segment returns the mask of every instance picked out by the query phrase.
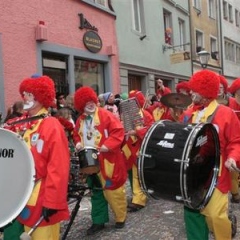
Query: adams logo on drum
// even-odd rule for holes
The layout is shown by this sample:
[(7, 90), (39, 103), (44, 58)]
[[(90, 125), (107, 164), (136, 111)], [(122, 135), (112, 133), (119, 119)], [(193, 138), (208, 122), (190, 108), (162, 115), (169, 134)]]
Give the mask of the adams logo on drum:
[(201, 136), (197, 138), (197, 140), (196, 147), (200, 146), (200, 147), (207, 143), (208, 138), (206, 137), (208, 136)]
[(0, 158), (13, 158), (14, 156), (14, 149), (0, 148)]
[(157, 144), (157, 145), (167, 148), (174, 148), (174, 143), (170, 143), (166, 141), (162, 140), (158, 143)]

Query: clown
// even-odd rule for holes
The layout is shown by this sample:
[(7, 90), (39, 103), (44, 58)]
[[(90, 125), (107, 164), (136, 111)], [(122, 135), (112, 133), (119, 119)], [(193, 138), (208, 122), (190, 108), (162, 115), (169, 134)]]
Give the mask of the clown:
[(87, 235), (92, 235), (100, 231), (104, 228), (104, 224), (109, 221), (108, 210), (108, 203), (115, 214), (115, 228), (123, 228), (125, 224), (127, 209), (127, 202), (125, 189), (125, 185), (127, 174), (123, 156), (121, 150), (121, 146), (124, 136), (124, 130), (120, 121), (110, 112), (98, 106), (98, 99), (96, 94), (92, 88), (88, 87), (81, 87), (75, 92), (74, 101), (75, 109), (81, 114), (77, 120), (73, 136), (77, 151), (87, 147), (93, 147), (99, 150), (98, 159), (100, 167), (99, 173), (88, 175), (87, 182), (92, 191), (91, 201), (92, 205), (91, 215), (93, 224), (87, 231)]
[(129, 169), (129, 179), (131, 184), (132, 190), (132, 202), (128, 206), (128, 211), (133, 212), (137, 211), (145, 207), (147, 199), (146, 195), (143, 192), (140, 187), (138, 175), (137, 170), (137, 159), (142, 141), (147, 131), (154, 121), (151, 115), (148, 111), (144, 110), (143, 107), (145, 102), (145, 98), (142, 92), (137, 90), (132, 90), (129, 94), (129, 98), (136, 98), (139, 104), (140, 108), (139, 114), (141, 115), (142, 119), (142, 125), (136, 127), (130, 131), (126, 132), (125, 137), (124, 143), (122, 149), (126, 158), (127, 166), (128, 171)]
[(208, 239), (208, 229), (213, 232), (215, 239), (220, 240), (222, 239), (227, 240), (231, 240), (231, 222), (228, 217), (228, 193), (231, 188), (231, 180), (230, 173), (240, 162), (240, 151), (239, 147), (240, 141), (240, 132), (235, 130), (240, 128), (240, 124), (235, 113), (229, 108), (223, 105), (219, 105), (216, 100), (218, 96), (220, 79), (217, 74), (208, 70), (203, 70), (194, 74), (189, 81), (189, 86), (191, 90), (191, 95), (193, 103), (192, 107), (188, 109), (183, 113), (182, 120), (186, 123), (201, 123), (210, 122), (215, 125), (218, 130), (220, 145), (221, 158), (220, 159), (220, 168), (216, 186), (208, 203), (200, 212), (184, 207), (184, 216), (187, 234), (188, 239), (201, 240)]
[(229, 97), (227, 93), (228, 89), (228, 83), (225, 77), (221, 75), (219, 75), (219, 78), (220, 82), (218, 95), (217, 99), (218, 103), (223, 104), (227, 106), (228, 106), (229, 102)]
[[(59, 121), (55, 118), (48, 115), (48, 109), (52, 104), (55, 97), (54, 82), (48, 76), (35, 76), (25, 79), (21, 82), (19, 90), (24, 102), (24, 108), (28, 114), (21, 118), (27, 120), (16, 126), (13, 126), (11, 130), (20, 131), (27, 145), (31, 150), (34, 160), (36, 172), (35, 181), (35, 185), (31, 196), (26, 206), (17, 218), (20, 223), (24, 225), (25, 230), (27, 233), (42, 215), (44, 219), (32, 234), (30, 239), (37, 240), (43, 239), (47, 240), (54, 239), (59, 239), (60, 235), (60, 222), (69, 218), (69, 213), (67, 201), (67, 193), (69, 169), (70, 157), (69, 158), (68, 142), (63, 129)], [(4, 232), (5, 239), (19, 239), (19, 236), (14, 238), (10, 234), (8, 238), (8, 233), (13, 234), (12, 229), (6, 229), (7, 232)], [(33, 120), (30, 120), (33, 116), (37, 117)]]
[(179, 82), (176, 86), (176, 91), (177, 93), (181, 93), (187, 95), (191, 94), (190, 93), (190, 89), (188, 85), (188, 82), (186, 81), (183, 81)]
[[(230, 97), (228, 93), (228, 83), (225, 77), (221, 75), (219, 75), (220, 83), (219, 91), (217, 101), (219, 102), (217, 103), (223, 104), (232, 108), (240, 120), (240, 113), (239, 115), (240, 109), (240, 102), (238, 99), (239, 103), (237, 101), (237, 94), (235, 94), (235, 93), (239, 87), (240, 90), (240, 83), (239, 81), (235, 81), (235, 83), (231, 85), (233, 86), (230, 91), (232, 91), (232, 94), (236, 96), (234, 99), (234, 97)], [(231, 174), (231, 179), (232, 185), (231, 190), (232, 198), (232, 202), (236, 203), (240, 203), (239, 187), (239, 183), (238, 176), (239, 178), (239, 173), (235, 171), (232, 171)]]

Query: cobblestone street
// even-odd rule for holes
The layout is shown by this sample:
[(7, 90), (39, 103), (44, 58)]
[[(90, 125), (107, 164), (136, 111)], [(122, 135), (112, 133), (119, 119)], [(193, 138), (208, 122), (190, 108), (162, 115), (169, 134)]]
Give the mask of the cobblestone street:
[[(110, 209), (110, 219), (109, 223), (105, 225), (105, 229), (98, 233), (92, 236), (86, 236), (86, 230), (92, 225), (90, 213), (91, 209), (90, 197), (88, 193), (82, 200), (78, 211), (72, 226), (71, 227), (66, 239), (71, 240), (81, 239), (86, 240), (96, 240), (94, 239), (108, 240), (112, 239), (117, 240), (186, 240), (183, 218), (183, 205), (182, 203), (166, 200), (157, 200), (149, 199), (146, 207), (139, 211), (134, 213), (128, 213), (126, 224), (123, 229), (116, 230), (114, 227), (115, 222)], [(233, 204), (232, 208), (236, 216), (240, 216), (240, 204)], [(67, 221), (62, 223), (61, 227), (62, 237), (69, 222)], [(237, 233), (234, 239), (240, 239), (240, 223), (238, 218)], [(74, 208), (77, 202), (70, 198), (69, 206), (71, 210)], [(213, 240), (212, 235), (208, 239)], [(0, 240), (4, 237), (0, 235)], [(129, 193), (128, 198), (130, 199)]]
[[(105, 229), (93, 236), (86, 236), (86, 231), (91, 225), (90, 209), (91, 211), (90, 197), (88, 196), (82, 199), (80, 208), (68, 235), (66, 240), (87, 239), (98, 239), (107, 240), (111, 239), (118, 240), (167, 240), (185, 240), (186, 238), (183, 219), (183, 205), (182, 203), (165, 200), (157, 200), (149, 199), (147, 206), (143, 209), (134, 213), (128, 213), (126, 224), (123, 229), (117, 230), (113, 227), (115, 223), (110, 210), (110, 219), (109, 223), (105, 225)], [(240, 216), (240, 204), (233, 204), (232, 208), (236, 216)], [(238, 219), (237, 234), (234, 239), (240, 239), (240, 225)], [(62, 232), (64, 231), (67, 225), (67, 221), (62, 224)], [(75, 203), (71, 203), (70, 208), (74, 207)], [(209, 239), (213, 239), (210, 235)]]

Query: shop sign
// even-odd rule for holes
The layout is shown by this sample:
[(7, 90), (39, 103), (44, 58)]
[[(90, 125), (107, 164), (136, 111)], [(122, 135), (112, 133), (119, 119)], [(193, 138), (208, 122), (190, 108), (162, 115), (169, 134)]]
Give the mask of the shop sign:
[(86, 48), (91, 52), (96, 53), (100, 51), (102, 47), (102, 41), (100, 37), (96, 32), (92, 31), (88, 31), (84, 34), (83, 38), (83, 42)]

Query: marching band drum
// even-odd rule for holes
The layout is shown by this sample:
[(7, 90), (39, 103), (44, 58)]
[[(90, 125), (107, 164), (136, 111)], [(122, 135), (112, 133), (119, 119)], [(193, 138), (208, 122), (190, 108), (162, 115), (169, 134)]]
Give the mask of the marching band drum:
[(13, 221), (19, 214), (25, 206), (30, 196), (34, 186), (35, 177), (35, 173), (34, 162), (33, 157), (30, 151), (22, 137), (8, 130), (0, 128), (0, 194), (0, 227), (2, 227)]
[(220, 149), (218, 135), (214, 126), (210, 123), (194, 125), (189, 125), (165, 120), (154, 123), (148, 131), (143, 141), (140, 151), (138, 166), (138, 171), (141, 188), (149, 196), (155, 199), (165, 198), (171, 200), (178, 200), (183, 201), (185, 205), (193, 209), (202, 209), (208, 202), (213, 192), (216, 183), (219, 170), (220, 158)]

